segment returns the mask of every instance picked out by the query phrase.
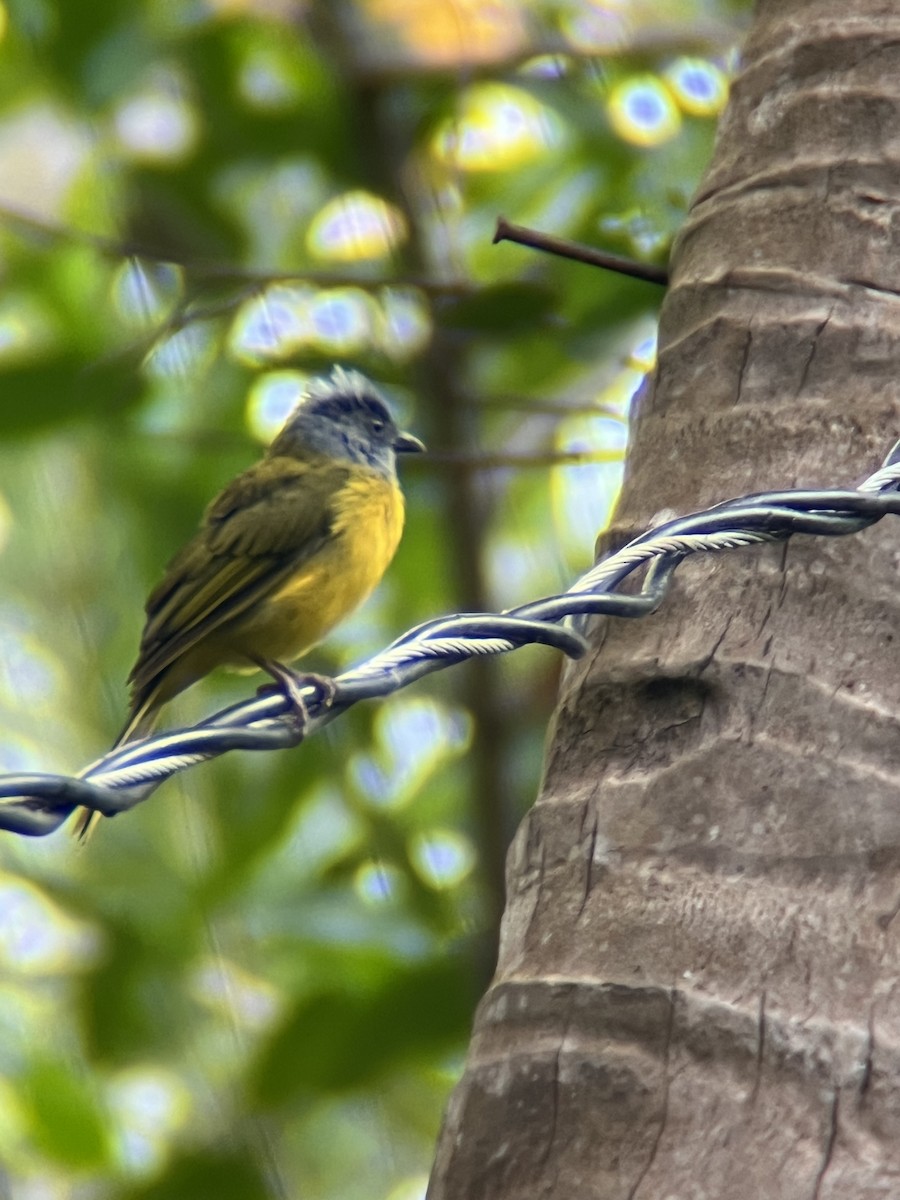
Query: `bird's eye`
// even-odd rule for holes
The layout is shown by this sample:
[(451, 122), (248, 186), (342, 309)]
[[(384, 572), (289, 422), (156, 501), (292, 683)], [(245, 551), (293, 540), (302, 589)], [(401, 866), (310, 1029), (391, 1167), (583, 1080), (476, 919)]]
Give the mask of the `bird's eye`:
[(371, 428), (373, 432), (377, 434), (383, 432), (386, 426), (386, 422), (383, 420), (378, 418), (374, 418), (371, 423)]

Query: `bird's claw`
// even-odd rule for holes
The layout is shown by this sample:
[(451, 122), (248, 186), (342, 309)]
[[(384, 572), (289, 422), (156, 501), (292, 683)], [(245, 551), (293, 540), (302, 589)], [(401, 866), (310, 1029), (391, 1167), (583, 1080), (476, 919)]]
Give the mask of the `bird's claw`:
[[(310, 719), (310, 702), (319, 710), (325, 710), (331, 706), (336, 693), (336, 687), (332, 678), (314, 673), (297, 672), (281, 663), (270, 661), (260, 662), (261, 667), (275, 679), (275, 684), (267, 684), (258, 689), (258, 694), (274, 690), (280, 691), (290, 705), (289, 717), (297, 723), (299, 731), (303, 732)], [(311, 687), (315, 689), (316, 695), (311, 702), (304, 697), (303, 692)]]

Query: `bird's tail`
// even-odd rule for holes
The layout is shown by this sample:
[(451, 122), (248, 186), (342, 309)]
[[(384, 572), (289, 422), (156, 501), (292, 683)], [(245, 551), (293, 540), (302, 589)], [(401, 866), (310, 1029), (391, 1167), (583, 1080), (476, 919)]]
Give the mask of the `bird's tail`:
[[(134, 697), (126, 724), (110, 748), (111, 751), (130, 742), (140, 740), (150, 735), (155, 727), (163, 703), (160, 698), (161, 687), (158, 683), (146, 695)], [(80, 805), (75, 811), (76, 820), (72, 828), (73, 835), (81, 845), (88, 841), (103, 817), (102, 813)]]

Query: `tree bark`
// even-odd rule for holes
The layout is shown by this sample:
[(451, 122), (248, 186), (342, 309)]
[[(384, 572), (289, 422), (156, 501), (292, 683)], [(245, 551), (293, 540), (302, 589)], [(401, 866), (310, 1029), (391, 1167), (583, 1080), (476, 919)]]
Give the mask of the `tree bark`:
[[(428, 1200), (612, 1200), (864, 1198), (900, 1196), (900, 794), (899, 526), (889, 519), (859, 537), (810, 539), (685, 562), (663, 608), (648, 620), (594, 623), (591, 654), (565, 676), (542, 792), (510, 850), (500, 965), (479, 1010), (465, 1073), (448, 1105)], [(626, 483), (609, 541), (617, 544), (643, 529), (661, 508), (687, 512), (738, 494), (771, 488), (850, 485), (874, 469), (900, 430), (900, 10), (894, 0), (762, 0), (708, 172), (673, 252), (672, 282), (661, 317), (658, 367), (640, 399)]]

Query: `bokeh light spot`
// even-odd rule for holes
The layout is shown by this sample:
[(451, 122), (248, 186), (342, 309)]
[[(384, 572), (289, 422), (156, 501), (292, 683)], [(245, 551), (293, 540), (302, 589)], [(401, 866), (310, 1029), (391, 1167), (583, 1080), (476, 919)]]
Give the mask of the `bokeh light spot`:
[(238, 75), (238, 90), (249, 106), (263, 111), (280, 112), (296, 107), (300, 97), (300, 89), (293, 62), (286, 52), (273, 46), (255, 46), (248, 51), (241, 65)]
[(630, 79), (615, 86), (608, 99), (607, 110), (612, 127), (618, 136), (632, 144), (645, 147), (654, 147), (669, 141), (679, 132), (681, 125), (681, 115), (669, 91), (653, 76), (647, 75)]
[(310, 376), (302, 372), (291, 370), (265, 372), (257, 377), (249, 392), (246, 410), (246, 423), (251, 434), (263, 444), (269, 444), (282, 427), (290, 414), (303, 396)]
[(714, 116), (721, 112), (727, 101), (729, 89), (728, 79), (718, 67), (706, 60), (694, 58), (680, 58), (665, 71), (665, 80), (677, 103), (684, 112), (696, 116)]
[(0, 553), (2, 553), (8, 542), (13, 525), (13, 516), (12, 511), (6, 498), (2, 492), (0, 492)]
[(99, 946), (98, 937), (91, 927), (71, 919), (30, 882), (9, 877), (0, 877), (0, 913), (4, 914), (0, 927), (0, 964), (11, 970), (30, 975), (51, 975), (69, 972), (89, 964), (96, 956)]
[(48, 767), (48, 757), (45, 745), (39, 740), (7, 730), (0, 748), (0, 770), (7, 772), (34, 771), (46, 771)]
[(443, 65), (458, 68), (465, 64), (490, 62), (519, 53), (525, 44), (525, 21), (518, 0), (368, 0), (367, 7), (372, 17), (392, 26), (392, 33), (423, 62), (435, 66)]
[(621, 486), (628, 435), (628, 419), (634, 395), (656, 362), (656, 332), (653, 323), (641, 321), (635, 329), (632, 347), (614, 376), (592, 397), (598, 407), (598, 415), (576, 414), (561, 421), (556, 430), (556, 449), (562, 452), (586, 452), (596, 456), (596, 461), (563, 465), (554, 468), (551, 475), (551, 495), (557, 544), (569, 570), (581, 571), (589, 564), (596, 536), (607, 526)]
[(7, 360), (17, 357), (29, 340), (29, 328), (19, 313), (12, 311), (0, 312), (0, 358)]
[(485, 567), (490, 589), (492, 607), (503, 608), (525, 596), (545, 590), (548, 571), (556, 562), (553, 552), (547, 555), (540, 533), (525, 516), (520, 526), (508, 532), (494, 532), (488, 540)]
[(307, 236), (307, 245), (311, 253), (322, 261), (349, 262), (382, 258), (407, 239), (408, 229), (404, 215), (398, 208), (379, 197), (364, 191), (347, 192), (329, 201), (313, 218)]
[(589, 453), (595, 460), (556, 466), (551, 475), (551, 494), (557, 542), (568, 570), (583, 570), (589, 562), (596, 537), (607, 526), (621, 485), (628, 431), (628, 419), (632, 398), (655, 361), (655, 334), (642, 322), (638, 326), (632, 350), (623, 360), (619, 370), (593, 398), (599, 409), (597, 415), (575, 414), (559, 423), (556, 433), (556, 447), (560, 452)]
[(183, 273), (177, 265), (158, 262), (146, 262), (136, 258), (129, 258), (122, 265), (114, 277), (112, 286), (114, 302), (119, 313), (129, 325), (141, 328), (155, 325), (169, 315), (182, 294), (183, 284)]
[(120, 1152), (125, 1165), (134, 1173), (145, 1174), (157, 1168), (165, 1157), (170, 1135), (187, 1123), (191, 1112), (191, 1101), (188, 1089), (176, 1074), (162, 1067), (151, 1065), (131, 1068), (115, 1077), (108, 1087), (109, 1111), (115, 1114)]
[(643, 375), (653, 369), (656, 363), (657, 345), (657, 336), (655, 331), (646, 337), (640, 339), (632, 349), (627, 358), (627, 365), (632, 367)]
[(374, 806), (382, 808), (399, 808), (409, 803), (439, 767), (463, 753), (469, 744), (472, 734), (470, 718), (464, 710), (453, 708), (429, 698), (401, 698), (379, 710), (375, 720), (376, 754), (355, 754), (349, 765), (350, 776), (358, 793)]
[(416, 835), (409, 843), (410, 859), (417, 873), (424, 882), (436, 890), (442, 890), (456, 886), (471, 872), (476, 860), (475, 849), (470, 839), (456, 830), (434, 828)]
[(177, 79), (166, 74), (121, 102), (114, 112), (113, 123), (117, 139), (124, 153), (135, 160), (150, 163), (167, 164), (184, 160), (193, 152), (199, 139), (200, 128), (198, 115), (194, 106), (188, 102)]
[(232, 324), (228, 340), (229, 350), (238, 359), (255, 366), (288, 358), (304, 348), (316, 348), (328, 355), (349, 354), (367, 348), (376, 341), (381, 315), (378, 304), (360, 288), (317, 289), (288, 285), (273, 285), (263, 294), (242, 306)]
[(659, 254), (667, 249), (671, 240), (671, 232), (664, 224), (657, 221), (647, 212), (639, 208), (625, 213), (607, 213), (598, 220), (598, 227), (604, 234), (613, 235), (618, 239), (626, 238), (635, 252), (643, 257)]
[(398, 1182), (387, 1195), (386, 1200), (425, 1200), (429, 1178), (425, 1175), (417, 1175), (409, 1177)]
[(57, 341), (57, 327), (52, 317), (43, 304), (28, 292), (10, 291), (0, 301), (0, 364), (9, 365), (37, 359)]
[(437, 750), (450, 749), (457, 752), (465, 750), (471, 737), (471, 727), (468, 715), (463, 710), (450, 708), (434, 699), (415, 697), (379, 710), (376, 721), (376, 734), (395, 763), (403, 762), (412, 754), (429, 757)]
[(64, 216), (66, 203), (80, 174), (90, 162), (94, 144), (88, 124), (74, 121), (69, 112), (48, 103), (33, 103), (23, 106), (16, 105), (0, 119), (0, 204), (20, 208), (34, 218), (59, 219)]
[(360, 865), (354, 875), (354, 889), (361, 900), (369, 906), (380, 906), (394, 902), (402, 891), (404, 882), (402, 875), (397, 868), (381, 862), (370, 860)]
[(403, 792), (397, 787), (389, 774), (371, 755), (360, 753), (352, 757), (349, 766), (349, 770), (357, 790), (371, 805), (379, 807), (388, 807), (397, 803), (399, 799), (405, 799)]
[(375, 306), (368, 294), (356, 288), (321, 290), (309, 306), (309, 315), (313, 339), (326, 352), (338, 354), (349, 354), (366, 348), (374, 339), (377, 329), (378, 314)]
[(220, 957), (210, 957), (201, 963), (194, 972), (191, 981), (191, 991), (196, 998), (210, 1008), (223, 1014), (242, 1027), (256, 1031), (269, 1027), (281, 1011), (281, 998), (277, 990), (268, 982), (251, 974), (239, 966)]
[(626, 15), (627, 6), (634, 0), (605, 0), (601, 3), (592, 2), (564, 5), (560, 20), (560, 29), (567, 42), (580, 54), (600, 54), (617, 50), (628, 45), (634, 33)]
[(180, 380), (199, 374), (210, 363), (216, 352), (217, 343), (212, 326), (207, 322), (192, 322), (175, 332), (160, 339), (147, 356), (143, 367), (151, 378)]
[(363, 843), (365, 830), (357, 815), (348, 811), (342, 791), (330, 783), (324, 782), (305, 793), (294, 818), (286, 829), (281, 851), (282, 859), (272, 870), (284, 870), (291, 880), (315, 878), (328, 869), (335, 860), (344, 858)]
[(520, 74), (531, 78), (555, 80), (562, 79), (569, 73), (571, 62), (569, 57), (557, 54), (537, 55), (523, 63), (519, 69)]
[(235, 317), (229, 333), (228, 343), (231, 353), (240, 360), (255, 365), (289, 356), (311, 341), (315, 333), (311, 316), (311, 306), (318, 293), (311, 287), (278, 284), (268, 288), (265, 292), (242, 305)]
[(386, 288), (380, 295), (381, 314), (378, 343), (382, 351), (395, 361), (402, 362), (408, 361), (423, 349), (430, 340), (433, 328), (430, 311), (423, 295), (418, 290)]
[[(551, 492), (559, 546), (567, 561), (577, 569), (585, 569), (589, 563), (596, 536), (607, 526), (621, 485), (624, 461), (572, 463), (553, 470)], [(591, 418), (577, 417), (562, 423), (557, 432), (558, 445), (561, 450), (575, 452), (588, 452), (608, 445), (613, 439), (623, 445), (622, 423), (605, 418)]]
[(486, 83), (470, 87), (463, 97), (456, 117), (444, 122), (439, 128), (432, 142), (433, 153), (442, 162), (457, 169), (471, 171), (507, 170), (531, 162), (548, 150), (558, 148), (564, 140), (563, 127), (554, 113), (522, 89), (498, 83)]
[(31, 633), (7, 626), (0, 628), (0, 697), (14, 707), (24, 706), (39, 712), (50, 706), (58, 697), (63, 674), (59, 664), (45, 645)]

